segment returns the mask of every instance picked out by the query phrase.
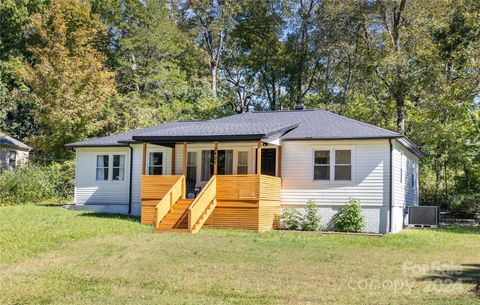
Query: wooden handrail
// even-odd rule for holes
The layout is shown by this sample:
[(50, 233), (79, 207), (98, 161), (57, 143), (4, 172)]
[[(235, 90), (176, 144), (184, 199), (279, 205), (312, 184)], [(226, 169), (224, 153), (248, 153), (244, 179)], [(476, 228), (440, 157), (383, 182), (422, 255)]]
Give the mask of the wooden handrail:
[(188, 209), (188, 226), (190, 231), (193, 231), (194, 227), (197, 223), (202, 215), (209, 206), (212, 201), (215, 200), (216, 194), (216, 177), (217, 176), (213, 175), (206, 185), (202, 188), (201, 192), (197, 196)]
[(181, 198), (185, 198), (185, 176), (181, 175), (179, 178), (171, 188), (164, 196), (156, 206), (155, 209), (155, 228), (158, 228), (160, 223), (163, 219), (168, 213), (173, 211), (174, 204)]

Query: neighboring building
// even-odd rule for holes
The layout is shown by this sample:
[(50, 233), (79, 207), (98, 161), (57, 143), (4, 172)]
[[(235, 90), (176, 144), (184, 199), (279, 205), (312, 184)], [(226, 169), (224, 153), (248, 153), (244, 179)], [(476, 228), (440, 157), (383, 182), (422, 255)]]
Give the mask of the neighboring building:
[(31, 148), (25, 144), (11, 137), (4, 134), (0, 133), (0, 172), (7, 170), (13, 170), (27, 162)]
[(98, 211), (139, 214), (143, 223), (153, 223), (157, 230), (170, 229), (187, 229), (194, 232), (204, 226), (267, 230), (275, 225), (281, 208), (290, 207), (303, 209), (308, 200), (315, 200), (325, 229), (330, 229), (332, 216), (352, 197), (360, 199), (367, 224), (365, 231), (378, 233), (399, 232), (403, 227), (404, 213), (408, 205), (418, 205), (418, 171), (421, 152), (401, 134), (321, 110), (303, 110), (299, 111), (250, 112), (207, 121), (173, 122), (107, 137), (92, 139), (67, 145), (76, 149), (76, 170), (75, 203)]

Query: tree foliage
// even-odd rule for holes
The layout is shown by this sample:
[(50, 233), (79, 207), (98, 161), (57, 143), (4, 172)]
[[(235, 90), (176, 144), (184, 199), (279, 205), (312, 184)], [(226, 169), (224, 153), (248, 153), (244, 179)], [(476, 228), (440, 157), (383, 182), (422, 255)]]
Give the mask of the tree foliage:
[(30, 64), (26, 64), (23, 75), (36, 101), (35, 121), (40, 127), (38, 134), (32, 135), (31, 142), (37, 150), (51, 153), (54, 157), (63, 158), (66, 152), (62, 146), (72, 141), (93, 135), (105, 122), (98, 120), (106, 101), (112, 96), (115, 90), (113, 74), (103, 66), (104, 56), (96, 47), (97, 41), (101, 40), (106, 30), (106, 26), (90, 14), (90, 6), (86, 3), (81, 3), (74, 0), (55, 0), (45, 11), (32, 15), (32, 25), (29, 33), (31, 58)]

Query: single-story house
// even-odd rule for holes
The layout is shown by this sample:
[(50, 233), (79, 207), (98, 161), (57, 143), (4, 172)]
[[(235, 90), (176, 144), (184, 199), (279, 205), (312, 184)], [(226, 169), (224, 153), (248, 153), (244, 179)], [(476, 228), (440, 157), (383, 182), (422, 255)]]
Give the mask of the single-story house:
[(250, 112), (204, 121), (178, 121), (124, 133), (69, 144), (76, 152), (75, 204), (99, 211), (140, 215), (142, 223), (153, 224), (157, 230), (186, 230), (196, 233), (202, 226), (247, 229), (261, 231), (268, 230), (275, 226), (282, 208), (304, 208), (308, 200), (316, 201), (324, 229), (329, 229), (334, 214), (353, 197), (360, 200), (366, 221), (365, 231), (380, 233), (399, 232), (403, 227), (407, 206), (418, 205), (419, 189), (418, 180), (420, 151), (404, 135), (322, 110), (296, 110), (292, 111)]
[(0, 132), (0, 172), (7, 170), (13, 170), (20, 166), (24, 164), (28, 161), (29, 153), (31, 149), (29, 146), (13, 138)]

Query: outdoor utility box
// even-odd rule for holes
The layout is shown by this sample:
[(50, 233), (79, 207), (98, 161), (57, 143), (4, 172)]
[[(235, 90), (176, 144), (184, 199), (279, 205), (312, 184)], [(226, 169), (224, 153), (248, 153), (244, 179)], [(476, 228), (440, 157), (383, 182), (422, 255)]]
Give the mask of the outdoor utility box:
[(409, 226), (420, 227), (438, 227), (439, 222), (440, 210), (438, 206), (416, 206), (412, 207), (409, 207), (408, 214), (408, 220)]

